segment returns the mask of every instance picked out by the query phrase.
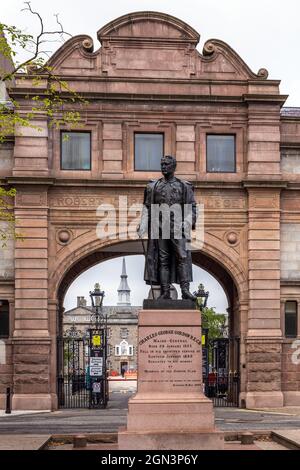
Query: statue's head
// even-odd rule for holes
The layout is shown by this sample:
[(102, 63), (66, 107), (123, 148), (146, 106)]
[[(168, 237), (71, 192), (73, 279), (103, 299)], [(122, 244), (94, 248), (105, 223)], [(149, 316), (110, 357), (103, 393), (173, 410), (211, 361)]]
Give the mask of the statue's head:
[(174, 174), (175, 173), (176, 165), (176, 158), (170, 155), (165, 155), (167, 156), (163, 156), (161, 160), (161, 171), (164, 176), (170, 176)]

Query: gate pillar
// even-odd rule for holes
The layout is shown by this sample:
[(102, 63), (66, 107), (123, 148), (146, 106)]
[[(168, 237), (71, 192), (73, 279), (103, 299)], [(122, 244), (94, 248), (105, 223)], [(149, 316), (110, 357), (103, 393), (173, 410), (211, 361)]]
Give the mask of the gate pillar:
[(15, 314), (12, 343), (13, 347), (13, 396), (12, 403), (13, 409), (52, 410), (51, 397), (50, 374), (51, 352), (51, 339), (49, 333), (48, 300), (48, 222), (47, 187), (42, 185), (36, 187), (18, 186), (15, 209), (16, 231), (21, 234), (22, 239), (16, 241), (15, 250)]
[(247, 331), (245, 340), (246, 344), (246, 385), (245, 390), (241, 397), (245, 402), (246, 408), (283, 407), (283, 394), (281, 388), (281, 356), (282, 342), (280, 303), (280, 187), (273, 183), (273, 187), (260, 187), (255, 183), (248, 182), (249, 201), (248, 240), (249, 266), (249, 303)]

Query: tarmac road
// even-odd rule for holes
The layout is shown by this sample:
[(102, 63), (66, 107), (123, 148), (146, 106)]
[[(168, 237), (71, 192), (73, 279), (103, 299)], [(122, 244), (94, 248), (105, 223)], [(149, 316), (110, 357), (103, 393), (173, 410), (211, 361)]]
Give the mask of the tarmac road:
[[(128, 398), (132, 395), (132, 392), (119, 393), (114, 391), (111, 396), (107, 409), (93, 410), (84, 409), (68, 410), (61, 410), (50, 413), (39, 413), (19, 415), (0, 415), (0, 434), (72, 434), (80, 432), (99, 433), (104, 432), (116, 432), (120, 426), (126, 425), (127, 405)], [(266, 430), (293, 429), (300, 428), (300, 410), (291, 414), (261, 411), (245, 410), (234, 408), (215, 408), (216, 424), (219, 429), (224, 430)]]

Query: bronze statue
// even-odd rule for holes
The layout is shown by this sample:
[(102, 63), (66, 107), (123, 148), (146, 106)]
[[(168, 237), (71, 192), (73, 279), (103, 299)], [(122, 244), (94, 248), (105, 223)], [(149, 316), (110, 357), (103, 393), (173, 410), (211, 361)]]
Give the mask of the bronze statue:
[(145, 189), (144, 196), (144, 208), (140, 225), (138, 229), (139, 236), (143, 236), (148, 231), (148, 244), (146, 256), (145, 277), (146, 284), (161, 286), (161, 294), (159, 299), (170, 299), (170, 284), (179, 282), (182, 293), (182, 298), (195, 301), (196, 297), (189, 291), (189, 284), (192, 280), (192, 261), (189, 246), (191, 229), (195, 229), (196, 217), (196, 205), (192, 183), (175, 178), (176, 159), (172, 156), (166, 155), (161, 160), (161, 170), (163, 177), (157, 180), (152, 180)]

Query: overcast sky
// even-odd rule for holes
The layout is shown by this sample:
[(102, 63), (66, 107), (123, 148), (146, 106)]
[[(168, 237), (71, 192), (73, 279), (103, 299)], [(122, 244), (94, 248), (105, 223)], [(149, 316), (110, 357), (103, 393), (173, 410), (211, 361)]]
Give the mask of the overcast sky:
[[(95, 50), (99, 47), (95, 33), (108, 22), (122, 15), (135, 11), (152, 10), (170, 14), (185, 21), (202, 35), (197, 49), (202, 52), (203, 45), (208, 39), (215, 38), (225, 41), (235, 50), (255, 73), (262, 67), (267, 68), (271, 79), (281, 79), (281, 94), (289, 94), (286, 106), (300, 106), (300, 88), (299, 84), (300, 68), (299, 52), (300, 22), (300, 0), (253, 0), (249, 1), (237, 0), (90, 0), (50, 0), (32, 0), (31, 4), (33, 8), (38, 10), (48, 28), (55, 28), (55, 19), (54, 14), (58, 13), (65, 30), (74, 35), (89, 34), (95, 40)], [(119, 284), (121, 268), (121, 259), (114, 259), (101, 264), (85, 272), (73, 284), (66, 295), (65, 308), (74, 308), (77, 294), (87, 296), (94, 283), (99, 281), (106, 292), (105, 304), (110, 305), (115, 304), (117, 300), (116, 291)], [(29, 33), (37, 32), (38, 21), (27, 12), (19, 12), (25, 6), (22, 0), (7, 0), (2, 2), (0, 21), (17, 26)], [(143, 257), (127, 257), (128, 282), (132, 290), (132, 304), (140, 305), (148, 290), (143, 281)], [(193, 289), (201, 280), (210, 292), (209, 304), (216, 307), (218, 311), (224, 311), (227, 305), (223, 290), (213, 278), (199, 268), (195, 268)], [(55, 51), (58, 45), (52, 44), (52, 50)]]
[[(120, 282), (120, 277), (122, 269), (122, 258), (116, 258), (99, 264), (81, 274), (73, 283), (67, 292), (65, 299), (64, 306), (67, 310), (76, 307), (77, 296), (85, 296), (90, 305), (89, 291), (93, 289), (95, 283), (99, 282), (102, 290), (105, 291), (104, 305), (116, 305), (117, 299), (117, 292)], [(148, 297), (149, 290), (149, 286), (146, 286), (143, 280), (144, 270), (144, 256), (140, 255), (134, 255), (125, 257), (128, 279), (128, 283), (131, 290), (131, 305), (142, 305), (143, 299)], [(193, 275), (194, 281), (191, 285), (191, 291), (195, 291), (201, 281), (205, 286), (205, 289), (209, 291), (208, 306), (215, 307), (217, 312), (225, 313), (228, 306), (227, 300), (224, 291), (216, 279), (205, 271), (196, 266), (193, 266)]]

